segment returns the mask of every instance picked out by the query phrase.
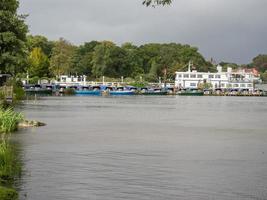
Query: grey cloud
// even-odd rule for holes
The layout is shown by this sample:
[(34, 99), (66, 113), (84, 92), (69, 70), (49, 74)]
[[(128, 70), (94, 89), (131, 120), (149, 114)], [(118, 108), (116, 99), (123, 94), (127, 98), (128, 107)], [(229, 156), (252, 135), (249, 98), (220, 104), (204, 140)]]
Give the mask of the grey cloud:
[(139, 45), (144, 43), (153, 42), (168, 42), (187, 43), (191, 45), (199, 47), (200, 52), (204, 54), (206, 58), (214, 58), (218, 61), (222, 60), (231, 62), (246, 63), (250, 62), (253, 57), (260, 53), (267, 53), (267, 24), (265, 21), (267, 14), (265, 11), (267, 4), (267, 0), (175, 0), (173, 4), (169, 7), (147, 8), (141, 5), (142, 0), (20, 0), (21, 5), (20, 12), (30, 14), (27, 20), (32, 34), (42, 34), (53, 40), (63, 37), (76, 44), (80, 44), (86, 41), (95, 40), (112, 40), (119, 44), (129, 41)]

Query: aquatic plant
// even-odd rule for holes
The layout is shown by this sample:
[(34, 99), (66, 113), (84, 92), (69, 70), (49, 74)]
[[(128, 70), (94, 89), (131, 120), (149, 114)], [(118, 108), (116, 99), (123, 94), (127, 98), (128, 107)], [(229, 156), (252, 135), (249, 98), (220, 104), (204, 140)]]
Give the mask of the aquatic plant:
[(4, 133), (8, 133), (16, 130), (17, 128), (18, 123), (23, 120), (23, 115), (20, 113), (14, 112), (12, 108), (8, 108), (6, 109), (0, 108), (0, 132)]

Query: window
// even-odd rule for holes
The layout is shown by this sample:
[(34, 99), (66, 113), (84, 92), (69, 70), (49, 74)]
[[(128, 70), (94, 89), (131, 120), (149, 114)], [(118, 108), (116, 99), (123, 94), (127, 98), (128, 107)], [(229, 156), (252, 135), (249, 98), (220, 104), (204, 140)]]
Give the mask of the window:
[(230, 88), (232, 87), (232, 84), (227, 84), (227, 87)]
[(215, 79), (216, 78), (220, 79), (222, 77), (219, 75), (215, 75)]
[(178, 77), (181, 78), (182, 78), (182, 74), (179, 74)]
[(247, 87), (252, 87), (252, 84), (247, 84)]
[(191, 73), (190, 78), (196, 78), (196, 74), (192, 74)]
[(234, 84), (234, 87), (239, 87), (239, 84)]
[(241, 84), (240, 88), (241, 87), (245, 87), (245, 84)]
[(203, 78), (203, 75), (202, 74), (198, 74), (197, 77), (198, 78)]
[(208, 76), (210, 79), (214, 78), (214, 75), (210, 75)]
[(222, 82), (221, 87), (225, 87), (225, 84), (223, 83)]
[(189, 74), (184, 74), (184, 78), (189, 78)]
[(196, 83), (190, 83), (190, 84), (191, 87), (195, 87), (196, 85)]

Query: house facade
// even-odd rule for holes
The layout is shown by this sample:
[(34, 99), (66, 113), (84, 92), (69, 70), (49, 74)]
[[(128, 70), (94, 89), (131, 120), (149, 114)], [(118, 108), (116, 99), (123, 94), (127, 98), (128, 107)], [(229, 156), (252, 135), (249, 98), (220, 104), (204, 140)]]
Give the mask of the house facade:
[(199, 72), (195, 70), (191, 70), (191, 64), (189, 64), (188, 71), (186, 72), (176, 72), (175, 85), (178, 88), (187, 88), (194, 89), (199, 88), (201, 84), (203, 84), (207, 83), (211, 86), (213, 90), (218, 89), (228, 89), (243, 90), (247, 90), (251, 91), (254, 90), (254, 83), (260, 81), (260, 77), (255, 75), (256, 74), (252, 71), (242, 70), (232, 70), (232, 68), (228, 67), (226, 72), (223, 72), (221, 66), (217, 66), (217, 71), (216, 73), (206, 72)]

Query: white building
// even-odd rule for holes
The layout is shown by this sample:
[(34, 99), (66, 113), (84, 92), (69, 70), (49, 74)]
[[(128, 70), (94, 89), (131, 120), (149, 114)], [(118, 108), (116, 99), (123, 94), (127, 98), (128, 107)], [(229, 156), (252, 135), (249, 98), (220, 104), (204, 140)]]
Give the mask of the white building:
[(228, 67), (226, 72), (222, 72), (222, 68), (221, 66), (217, 66), (217, 71), (216, 73), (204, 72), (198, 72), (195, 70), (191, 70), (191, 64), (189, 63), (188, 71), (186, 72), (176, 72), (175, 85), (178, 88), (189, 88), (193, 89), (198, 88), (201, 84), (205, 83), (209, 83), (212, 85), (212, 89), (236, 89), (240, 90), (244, 89), (252, 91), (254, 88), (254, 82), (260, 80), (260, 78), (255, 76), (252, 72), (246, 72), (245, 70), (233, 71), (232, 68)]
[(62, 75), (59, 77), (59, 81), (57, 81), (54, 83), (66, 86), (73, 86), (84, 85), (85, 87), (86, 83), (86, 77), (85, 75), (81, 76), (72, 76)]

